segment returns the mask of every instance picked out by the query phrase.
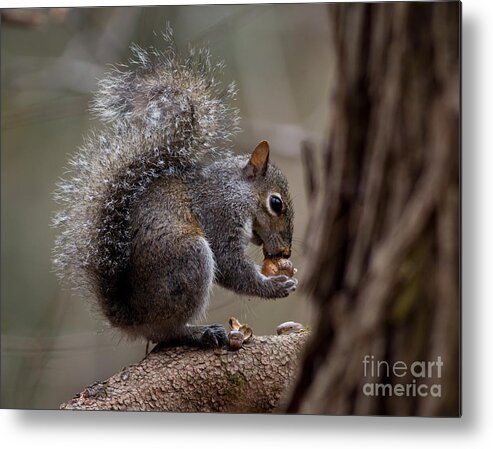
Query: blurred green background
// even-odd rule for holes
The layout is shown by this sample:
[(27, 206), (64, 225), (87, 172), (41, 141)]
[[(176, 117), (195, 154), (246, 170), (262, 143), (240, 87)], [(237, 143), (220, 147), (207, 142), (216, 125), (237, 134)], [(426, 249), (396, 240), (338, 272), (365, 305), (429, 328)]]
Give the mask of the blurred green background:
[[(310, 211), (306, 201), (300, 152), (301, 142), (309, 138), (319, 149), (324, 142), (328, 113), (327, 106), (331, 64), (326, 6), (318, 4), (299, 5), (186, 6), (2, 11), (1, 52), (1, 408), (56, 408), (87, 385), (106, 378), (125, 365), (141, 360), (145, 353), (145, 342), (128, 340), (96, 317), (81, 299), (60, 287), (52, 271), (51, 254), (55, 235), (50, 223), (57, 206), (51, 197), (56, 183), (63, 174), (68, 155), (76, 150), (90, 130), (100, 126), (87, 112), (91, 94), (110, 65), (127, 61), (131, 42), (144, 46), (162, 44), (153, 32), (162, 30), (168, 20), (173, 28), (178, 49), (186, 50), (188, 43), (209, 46), (214, 56), (226, 61), (225, 82), (236, 81), (239, 88), (237, 105), (240, 109), (242, 131), (234, 141), (237, 152), (250, 151), (262, 138), (271, 141), (271, 159), (284, 171), (290, 182), (296, 215), (293, 261), (303, 275), (302, 242)], [(215, 287), (207, 320), (226, 324), (230, 315), (250, 324), (256, 334), (272, 334), (279, 323), (289, 320), (309, 323), (309, 307), (302, 293), (298, 292), (286, 299), (271, 301), (239, 297)], [(250, 254), (261, 262), (260, 250), (252, 248)]]

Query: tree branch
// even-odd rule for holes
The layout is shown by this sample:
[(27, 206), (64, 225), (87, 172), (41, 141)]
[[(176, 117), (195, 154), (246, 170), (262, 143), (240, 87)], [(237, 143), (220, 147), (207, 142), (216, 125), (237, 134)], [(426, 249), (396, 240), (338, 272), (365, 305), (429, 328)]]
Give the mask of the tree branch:
[(299, 353), (309, 334), (305, 332), (288, 335), (255, 337), (235, 353), (224, 349), (208, 350), (186, 347), (175, 347), (154, 350), (138, 364), (128, 366), (105, 381), (96, 383), (88, 387), (68, 402), (61, 405), (60, 409), (83, 410), (123, 410), (189, 412), (269, 412), (277, 408), (283, 399), (283, 394), (295, 376)]

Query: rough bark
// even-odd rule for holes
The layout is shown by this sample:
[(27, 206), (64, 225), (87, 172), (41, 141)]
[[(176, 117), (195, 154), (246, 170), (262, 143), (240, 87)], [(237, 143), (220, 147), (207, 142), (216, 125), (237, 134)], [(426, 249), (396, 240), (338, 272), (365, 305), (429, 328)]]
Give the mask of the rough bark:
[(294, 378), (300, 350), (307, 337), (307, 332), (281, 336), (254, 337), (237, 352), (222, 350), (208, 350), (186, 347), (167, 348), (154, 350), (138, 364), (128, 366), (105, 381), (89, 386), (67, 403), (61, 405), (61, 409), (82, 410), (123, 410), (189, 412), (270, 412), (278, 407), (285, 391)]
[[(300, 373), (287, 408), (292, 413), (425, 415), (457, 415), (459, 411), (459, 171), (459, 37), (460, 5), (455, 2), (328, 5), (333, 33), (336, 79), (331, 97), (329, 144), (324, 153), (324, 174), (317, 184), (317, 196), (312, 200), (315, 211), (308, 229), (304, 285), (317, 311), (312, 336), (304, 353)], [(377, 361), (404, 362), (443, 360), (443, 375), (424, 379), (424, 383), (442, 385), (442, 397), (397, 396), (369, 397), (362, 392), (364, 383), (363, 359), (367, 354)], [(383, 371), (370, 381), (391, 384), (413, 382), (411, 376), (397, 377)]]

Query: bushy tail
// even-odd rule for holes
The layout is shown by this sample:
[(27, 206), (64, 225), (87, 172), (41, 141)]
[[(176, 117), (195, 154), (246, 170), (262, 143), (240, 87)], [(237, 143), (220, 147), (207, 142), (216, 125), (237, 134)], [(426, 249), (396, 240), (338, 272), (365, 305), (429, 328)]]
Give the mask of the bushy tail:
[(223, 91), (217, 80), (223, 64), (212, 64), (209, 51), (191, 49), (185, 58), (180, 58), (174, 48), (171, 30), (162, 35), (166, 45), (165, 51), (154, 49), (147, 51), (133, 45), (133, 57), (126, 66), (117, 67), (102, 80), (92, 108), (106, 124), (104, 128), (90, 137), (70, 161), (69, 177), (58, 184), (55, 197), (62, 207), (54, 219), (54, 225), (61, 230), (54, 248), (54, 263), (59, 277), (68, 281), (74, 287), (96, 296), (106, 315), (110, 318), (117, 313), (112, 296), (117, 294), (119, 278), (124, 277), (130, 249), (129, 220), (132, 206), (155, 178), (168, 174), (176, 174), (224, 147), (238, 128), (238, 111), (228, 105), (235, 95), (234, 83)]

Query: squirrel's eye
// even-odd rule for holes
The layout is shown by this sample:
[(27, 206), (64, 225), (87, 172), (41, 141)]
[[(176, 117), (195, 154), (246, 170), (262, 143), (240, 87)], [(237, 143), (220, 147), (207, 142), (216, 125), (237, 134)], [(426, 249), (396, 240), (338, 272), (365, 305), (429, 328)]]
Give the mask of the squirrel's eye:
[(269, 205), (271, 209), (274, 213), (278, 215), (281, 214), (283, 208), (283, 204), (282, 200), (279, 196), (275, 195), (271, 195), (269, 201)]

